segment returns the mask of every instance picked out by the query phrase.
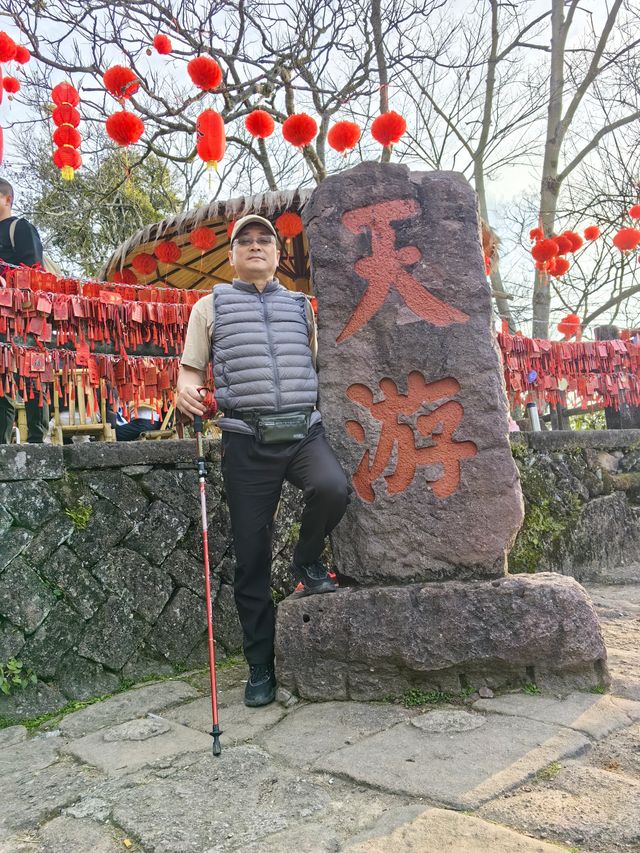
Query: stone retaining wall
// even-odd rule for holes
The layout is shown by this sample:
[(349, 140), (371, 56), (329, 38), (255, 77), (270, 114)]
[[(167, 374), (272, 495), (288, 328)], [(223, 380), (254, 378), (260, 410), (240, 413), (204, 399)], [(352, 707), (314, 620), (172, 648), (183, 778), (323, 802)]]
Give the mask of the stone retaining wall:
[(573, 576), (579, 581), (593, 581), (607, 583), (640, 582), (640, 430), (520, 433), (512, 439), (512, 450), (520, 472), (525, 504), (525, 520), (508, 559), (510, 572), (530, 572), (551, 571)]
[[(0, 717), (28, 717), (64, 706), (66, 702), (113, 691), (128, 681), (206, 663), (201, 541), (194, 441), (72, 445), (0, 447), (0, 666), (17, 657), (38, 676), (38, 685), (0, 699)], [(545, 433), (515, 435), (512, 447), (522, 478), (527, 514), (509, 561), (511, 572), (554, 571), (584, 579), (617, 582), (640, 579), (640, 431)], [(228, 513), (221, 487), (218, 443), (206, 445), (211, 466), (207, 491), (218, 656), (240, 651), (241, 634), (233, 600), (233, 561)], [(292, 591), (288, 568), (301, 510), (297, 491), (286, 488), (276, 523), (273, 586), (276, 601)]]
[[(26, 717), (57, 709), (70, 700), (83, 699), (118, 689), (125, 682), (206, 663), (206, 616), (203, 587), (199, 497), (193, 440), (118, 444), (83, 444), (61, 448), (50, 446), (0, 446), (0, 666), (15, 657), (38, 676), (38, 686), (0, 698), (0, 717)], [(207, 497), (212, 584), (218, 655), (237, 653), (241, 648), (241, 632), (233, 598), (233, 560), (228, 512), (222, 493), (218, 442), (206, 445), (210, 468)], [(287, 488), (279, 510), (275, 534), (274, 597), (281, 597), (292, 591), (287, 569), (296, 532), (297, 502), (295, 490)]]

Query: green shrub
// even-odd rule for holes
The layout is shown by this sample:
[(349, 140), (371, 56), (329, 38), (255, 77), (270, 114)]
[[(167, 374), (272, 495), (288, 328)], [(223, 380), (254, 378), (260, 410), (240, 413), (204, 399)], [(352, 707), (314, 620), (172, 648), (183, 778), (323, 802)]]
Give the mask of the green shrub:
[(10, 695), (18, 689), (24, 689), (30, 684), (35, 684), (37, 681), (37, 677), (33, 671), (24, 667), (22, 662), (14, 658), (10, 658), (6, 663), (0, 665), (0, 691), (6, 695)]

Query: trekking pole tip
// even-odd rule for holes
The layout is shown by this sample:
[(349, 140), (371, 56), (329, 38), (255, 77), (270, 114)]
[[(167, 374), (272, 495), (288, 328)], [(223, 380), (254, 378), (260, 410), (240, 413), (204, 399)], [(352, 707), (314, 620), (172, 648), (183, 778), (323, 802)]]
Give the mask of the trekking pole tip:
[(216, 723), (210, 733), (213, 739), (212, 749), (213, 755), (217, 757), (221, 754), (220, 736), (222, 732)]

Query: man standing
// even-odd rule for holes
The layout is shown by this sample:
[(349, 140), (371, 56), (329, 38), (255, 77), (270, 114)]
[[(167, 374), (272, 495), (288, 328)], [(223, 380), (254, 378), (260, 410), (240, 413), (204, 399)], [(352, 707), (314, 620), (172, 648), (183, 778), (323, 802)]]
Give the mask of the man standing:
[[(0, 179), (0, 266), (43, 266), (43, 252), (40, 237), (35, 227), (25, 219), (17, 217), (12, 212), (14, 197), (13, 187), (9, 182)], [(41, 443), (48, 431), (49, 417), (49, 409), (46, 401), (41, 408), (38, 404), (38, 392), (27, 383), (27, 391), (25, 403), (28, 430), (27, 441), (31, 443)], [(0, 399), (0, 444), (10, 444), (15, 415), (15, 402), (4, 394)]]
[(15, 216), (12, 211), (14, 200), (14, 193), (12, 185), (5, 180), (0, 179), (0, 259), (6, 264), (12, 266), (43, 266), (43, 250), (39, 234), (35, 227), (25, 219)]
[(333, 592), (336, 588), (320, 559), (326, 536), (342, 518), (348, 501), (349, 487), (344, 473), (324, 435), (317, 403), (317, 375), (315, 369), (315, 322), (306, 296), (285, 289), (274, 276), (279, 260), (276, 232), (269, 220), (251, 214), (237, 221), (231, 236), (229, 258), (237, 276), (231, 285), (221, 284), (195, 305), (190, 318), (178, 381), (178, 407), (189, 416), (204, 414), (203, 389), (209, 360), (213, 361), (216, 403), (225, 414), (219, 423), (222, 429), (221, 467), (231, 518), (236, 564), (234, 592), (244, 636), (244, 651), (251, 670), (245, 693), (245, 705), (256, 706), (267, 704), (275, 699), (274, 646), (275, 616), (270, 586), (273, 521), (285, 479), (302, 490), (305, 501), (299, 539), (293, 554), (292, 574), (304, 587), (304, 594)]

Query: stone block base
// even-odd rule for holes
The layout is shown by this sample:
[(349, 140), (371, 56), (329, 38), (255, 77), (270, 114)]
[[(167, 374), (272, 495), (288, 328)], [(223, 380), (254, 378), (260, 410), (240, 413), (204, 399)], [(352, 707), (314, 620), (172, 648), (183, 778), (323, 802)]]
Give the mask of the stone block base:
[(393, 587), (345, 588), (334, 594), (286, 599), (277, 607), (276, 662), (280, 685), (309, 700), (378, 700), (416, 688), (456, 693), (485, 686), (496, 688), (532, 683), (547, 689), (586, 689), (608, 685), (606, 651), (595, 611), (586, 592), (574, 579), (550, 573), (515, 575), (489, 581), (428, 583)]

